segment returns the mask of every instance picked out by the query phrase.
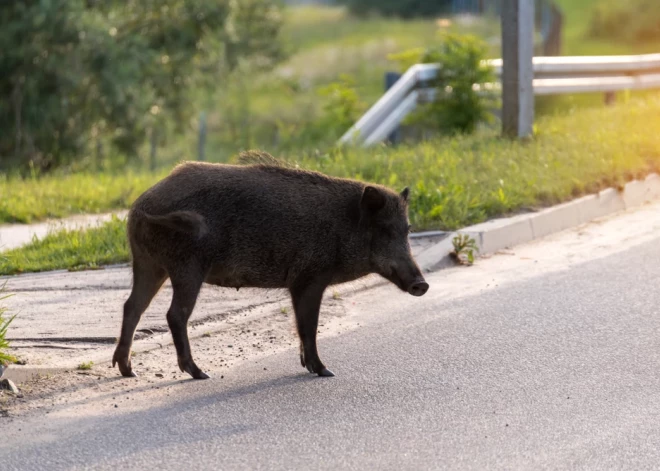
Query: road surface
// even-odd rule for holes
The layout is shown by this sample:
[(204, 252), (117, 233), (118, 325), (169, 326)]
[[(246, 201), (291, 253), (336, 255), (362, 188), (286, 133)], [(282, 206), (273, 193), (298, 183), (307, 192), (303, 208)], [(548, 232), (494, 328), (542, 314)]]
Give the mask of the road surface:
[(443, 271), (427, 276), (431, 288), (425, 297), (416, 299), (384, 286), (349, 298), (346, 316), (361, 326), (320, 339), (320, 356), (337, 377), (316, 379), (299, 368), (295, 346), (236, 365), (224, 377), (198, 382), (183, 380), (163, 382), (157, 390), (149, 383), (127, 393), (122, 390), (129, 380), (113, 379), (114, 387), (100, 395), (78, 396), (74, 401), (1, 421), (0, 464), (5, 470), (122, 469), (250, 470), (375, 469), (656, 469), (660, 460), (660, 216), (658, 205), (481, 260), (476, 267)]

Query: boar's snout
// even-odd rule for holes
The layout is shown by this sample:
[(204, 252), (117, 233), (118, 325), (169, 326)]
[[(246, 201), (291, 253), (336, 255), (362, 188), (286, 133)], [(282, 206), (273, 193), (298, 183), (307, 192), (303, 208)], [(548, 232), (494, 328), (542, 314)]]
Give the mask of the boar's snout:
[(425, 281), (421, 280), (417, 281), (410, 285), (408, 289), (408, 293), (414, 296), (422, 296), (428, 291), (429, 285)]

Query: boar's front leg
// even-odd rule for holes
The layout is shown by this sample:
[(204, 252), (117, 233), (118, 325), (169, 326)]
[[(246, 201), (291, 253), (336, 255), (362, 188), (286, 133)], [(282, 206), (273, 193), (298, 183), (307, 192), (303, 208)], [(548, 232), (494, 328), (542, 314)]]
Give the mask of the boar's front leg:
[(295, 284), (290, 290), (296, 318), (297, 328), (301, 343), (301, 349), (300, 356), (302, 366), (307, 368), (309, 372), (318, 374), (320, 376), (334, 376), (334, 374), (324, 366), (318, 355), (316, 339), (318, 324), (319, 312), (323, 294), (327, 284), (316, 281)]

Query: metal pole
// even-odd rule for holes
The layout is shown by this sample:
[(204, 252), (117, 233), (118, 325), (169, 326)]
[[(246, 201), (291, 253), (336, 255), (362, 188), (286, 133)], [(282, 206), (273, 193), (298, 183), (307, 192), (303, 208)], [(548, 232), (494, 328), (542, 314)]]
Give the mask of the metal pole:
[(205, 148), (207, 127), (206, 122), (206, 113), (201, 111), (199, 121), (199, 129), (198, 152), (198, 161), (205, 161)]
[[(385, 75), (385, 91), (389, 90), (398, 80), (401, 76), (401, 74), (394, 72), (387, 72)], [(398, 144), (401, 140), (401, 131), (399, 126), (387, 137), (387, 141), (391, 144)]]
[(534, 111), (533, 73), (534, 19), (534, 0), (503, 0), (501, 20), (502, 26), (502, 50), (503, 64), (502, 81), (503, 105), (502, 113), (503, 135), (510, 137), (530, 137), (533, 131)]

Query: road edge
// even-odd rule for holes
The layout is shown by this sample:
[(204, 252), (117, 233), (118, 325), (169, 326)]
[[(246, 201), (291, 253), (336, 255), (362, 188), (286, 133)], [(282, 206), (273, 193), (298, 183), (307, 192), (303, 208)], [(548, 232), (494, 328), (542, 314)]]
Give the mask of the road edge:
[[(642, 180), (632, 180), (619, 189), (611, 188), (539, 211), (505, 218), (498, 218), (449, 233), (447, 237), (423, 251), (417, 257), (418, 263), (424, 271), (428, 272), (456, 265), (451, 253), (454, 250), (452, 240), (457, 234), (465, 234), (474, 239), (479, 249), (480, 255), (485, 255), (538, 239), (623, 211), (642, 206), (660, 198), (660, 175), (653, 172)], [(424, 232), (416, 235), (416, 237), (424, 237)]]

